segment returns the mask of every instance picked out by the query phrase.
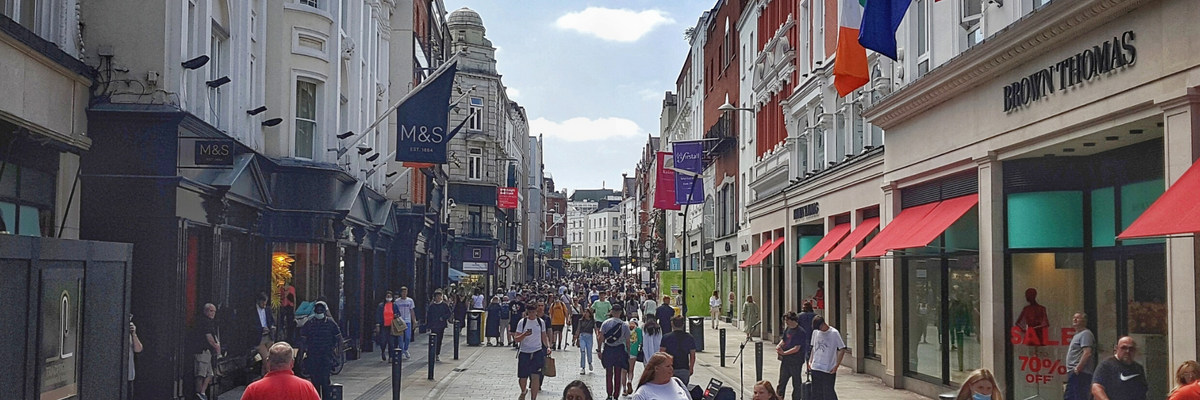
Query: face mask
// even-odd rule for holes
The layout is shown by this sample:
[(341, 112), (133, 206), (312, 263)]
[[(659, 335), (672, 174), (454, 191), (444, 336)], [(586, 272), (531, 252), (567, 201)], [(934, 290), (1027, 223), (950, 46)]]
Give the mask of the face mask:
[(386, 302), (392, 302), (393, 300), (393, 298), (386, 298), (386, 300), (385, 298)]
[(322, 320), (326, 318), (326, 315), (323, 313), (318, 313), (314, 314), (314, 317), (319, 320)]
[(977, 393), (976, 392), (973, 396), (973, 400), (991, 400), (991, 396), (989, 395), (985, 395)]

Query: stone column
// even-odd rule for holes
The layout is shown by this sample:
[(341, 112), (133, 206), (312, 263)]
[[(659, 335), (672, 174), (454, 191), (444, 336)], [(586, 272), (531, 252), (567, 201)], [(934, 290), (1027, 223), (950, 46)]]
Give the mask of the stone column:
[[(1200, 297), (1196, 294), (1200, 286), (1200, 276), (1195, 268), (1200, 264), (1200, 245), (1196, 235), (1167, 238), (1166, 244), (1168, 295), (1168, 329), (1170, 345), (1169, 361), (1171, 366), (1178, 366), (1184, 361), (1194, 359), (1200, 347), (1200, 317), (1196, 314), (1200, 308)], [(1159, 104), (1164, 113), (1165, 181), (1172, 185), (1195, 161), (1200, 154), (1200, 89), (1190, 87), (1184, 96), (1164, 101)]]
[(1004, 382), (1008, 372), (1005, 367), (1006, 347), (1005, 341), (1008, 337), (1005, 324), (1004, 263), (1004, 200), (1002, 163), (997, 160), (994, 152), (989, 152), (986, 156), (974, 159), (978, 167), (979, 264), (980, 301), (979, 305), (980, 319), (980, 367), (992, 370), (998, 382)]
[[(891, 258), (884, 258), (880, 260), (881, 290), (881, 312), (882, 334), (884, 341), (881, 357), (881, 361), (884, 366), (883, 382), (890, 387), (903, 388), (903, 366), (906, 361), (902, 359), (902, 348), (904, 343), (903, 328), (905, 324), (901, 310), (903, 291), (901, 284), (901, 272), (898, 264)], [(899, 192), (896, 183), (889, 182), (883, 188), (883, 200), (880, 206), (881, 227), (886, 227), (891, 221), (901, 208)]]

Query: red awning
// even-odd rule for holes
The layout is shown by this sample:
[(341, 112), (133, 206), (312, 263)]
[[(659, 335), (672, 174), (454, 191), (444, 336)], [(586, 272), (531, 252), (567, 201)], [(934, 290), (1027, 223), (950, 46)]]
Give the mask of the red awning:
[(773, 243), (773, 241), (769, 241), (764, 243), (747, 259), (740, 264), (739, 263), (739, 267), (745, 267), (756, 264), (761, 261), (762, 255), (767, 248)]
[(817, 261), (840, 241), (850, 230), (850, 224), (840, 224), (835, 226), (804, 255), (796, 264), (812, 263)]
[(918, 223), (936, 207), (939, 203), (930, 203), (904, 209), (887, 225), (882, 229), (880, 233), (857, 253), (855, 258), (870, 258), (883, 256), (889, 250), (892, 243), (900, 241), (909, 236)]
[(928, 245), (965, 214), (973, 207), (978, 204), (978, 193), (964, 196), (943, 200), (912, 230), (910, 235), (894, 242), (889, 246), (889, 250), (923, 247)]
[(864, 220), (849, 235), (830, 251), (823, 261), (830, 262), (838, 261), (846, 257), (864, 239), (879, 226), (881, 220), (877, 217)]
[(1174, 235), (1200, 232), (1200, 162), (1195, 163), (1152, 204), (1127, 228), (1117, 236), (1117, 239), (1125, 239)]
[(904, 209), (879, 235), (860, 251), (857, 257), (865, 258), (883, 256), (888, 250), (922, 247), (929, 244), (978, 203), (978, 194), (973, 194)]
[(741, 264), (740, 267), (746, 267), (758, 264), (769, 255), (785, 241), (785, 237), (780, 237), (766, 244), (757, 251), (752, 257)]

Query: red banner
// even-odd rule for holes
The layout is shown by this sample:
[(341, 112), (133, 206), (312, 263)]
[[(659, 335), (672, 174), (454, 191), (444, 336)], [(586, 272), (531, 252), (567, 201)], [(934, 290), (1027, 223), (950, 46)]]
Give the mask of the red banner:
[(668, 164), (673, 164), (673, 153), (659, 151), (657, 155), (656, 186), (654, 200), (654, 208), (669, 210), (680, 210), (680, 206), (675, 201), (675, 171), (667, 169)]
[(498, 208), (505, 209), (516, 209), (518, 206), (518, 198), (517, 189), (514, 187), (498, 187)]

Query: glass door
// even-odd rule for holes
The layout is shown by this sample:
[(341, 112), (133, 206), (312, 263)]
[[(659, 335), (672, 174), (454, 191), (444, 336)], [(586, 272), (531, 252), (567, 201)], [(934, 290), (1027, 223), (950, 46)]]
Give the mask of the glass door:
[(1095, 291), (1096, 317), (1094, 322), (1098, 341), (1096, 350), (1100, 360), (1111, 357), (1115, 343), (1121, 336), (1131, 336), (1138, 345), (1139, 350), (1134, 359), (1146, 368), (1150, 386), (1147, 398), (1164, 398), (1170, 389), (1173, 371), (1169, 363), (1169, 353), (1166, 262), (1164, 246), (1160, 244), (1150, 245), (1124, 247), (1121, 251), (1108, 254), (1098, 254), (1095, 263)]

